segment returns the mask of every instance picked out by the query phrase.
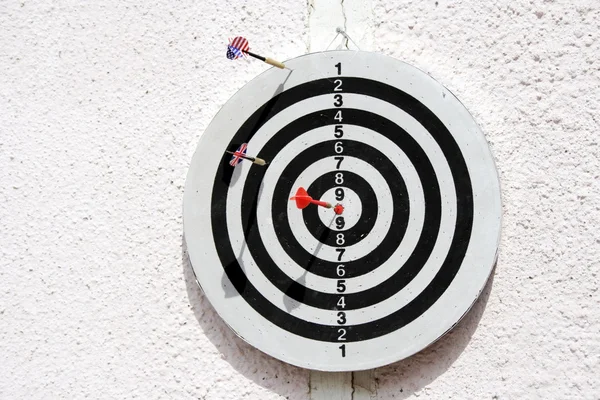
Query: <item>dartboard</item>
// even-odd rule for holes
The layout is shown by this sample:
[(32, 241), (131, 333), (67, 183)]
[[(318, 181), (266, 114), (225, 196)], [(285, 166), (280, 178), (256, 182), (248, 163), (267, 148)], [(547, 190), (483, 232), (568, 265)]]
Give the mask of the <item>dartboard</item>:
[(329, 371), (356, 371), (386, 365), (419, 352), (450, 330), (468, 311), (481, 292), (495, 264), (501, 228), (501, 204), (499, 180), (491, 152), (480, 128), (459, 100), (429, 75), (406, 63), (382, 54), (360, 51), (330, 51), (305, 55), (286, 62), (286, 69), (271, 68), (246, 84), (223, 106), (201, 136), (187, 175), (184, 198), (184, 234), (193, 271), (209, 302), (228, 326), (246, 342), (277, 359), (304, 368)]

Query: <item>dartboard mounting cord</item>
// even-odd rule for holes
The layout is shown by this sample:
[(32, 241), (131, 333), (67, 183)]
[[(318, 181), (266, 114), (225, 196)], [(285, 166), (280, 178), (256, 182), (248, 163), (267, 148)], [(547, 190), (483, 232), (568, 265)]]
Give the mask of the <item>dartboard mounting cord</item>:
[[(343, 28), (339, 27), (337, 27), (336, 30), (336, 35), (333, 39), (332, 41), (327, 48), (328, 49), (329, 49), (335, 40), (339, 35), (342, 35), (346, 40), (346, 47), (349, 40), (350, 41), (356, 46), (359, 51), (360, 49), (358, 45), (357, 45), (345, 31)], [(339, 47), (338, 50), (340, 49)]]

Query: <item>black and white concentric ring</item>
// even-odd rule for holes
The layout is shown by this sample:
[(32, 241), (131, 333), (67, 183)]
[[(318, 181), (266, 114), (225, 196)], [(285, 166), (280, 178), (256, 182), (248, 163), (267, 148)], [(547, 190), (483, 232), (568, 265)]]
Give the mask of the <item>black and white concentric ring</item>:
[[(267, 206), (263, 209), (269, 213), (287, 214), (287, 220), (274, 221), (274, 225), (268, 226), (271, 236), (279, 241), (279, 247), (283, 249), (282, 245), (287, 245), (286, 256), (296, 260), (295, 264), (307, 266), (306, 262), (300, 258), (308, 251), (309, 257), (318, 251), (318, 258), (329, 263), (339, 264), (335, 235), (333, 226), (336, 215), (332, 210), (329, 214), (329, 222), (326, 226), (322, 225), (317, 213), (317, 207), (311, 207), (302, 211), (298, 210), (293, 202), (285, 201), (290, 196), (288, 192), (279, 191), (280, 186), (276, 185), (270, 197), (272, 207)], [(371, 192), (375, 198), (374, 204), (365, 204), (361, 212), (362, 221), (366, 221), (368, 225), (366, 230), (361, 232), (366, 235), (361, 238), (359, 232), (354, 243), (345, 243), (344, 247), (347, 253), (346, 262), (359, 259), (368, 255), (379, 246), (383, 237), (389, 232), (393, 215), (394, 205), (391, 192), (384, 179), (371, 164), (355, 157), (345, 156), (345, 167), (342, 173), (352, 181), (352, 173), (360, 179), (356, 172), (361, 171), (370, 177), (369, 181), (376, 189), (369, 186), (368, 195), (361, 198), (361, 204), (365, 197), (370, 198)], [(292, 184), (285, 184), (293, 188), (304, 187), (309, 188), (312, 184), (321, 180), (333, 177), (337, 171), (321, 175), (331, 164), (331, 160), (324, 158), (314, 162), (300, 174)], [(287, 241), (282, 244), (284, 234), (293, 236), (293, 242)], [(402, 215), (408, 220), (408, 207), (404, 207)], [(312, 220), (306, 220), (305, 215), (312, 209)], [(346, 237), (351, 236), (354, 229), (350, 227), (345, 233)], [(348, 204), (344, 200), (343, 205), (348, 209)], [(317, 192), (313, 191), (308, 193), (316, 196)], [(329, 184), (329, 188), (339, 186)], [(358, 192), (359, 198), (364, 193)], [(322, 200), (327, 200), (321, 197), (316, 197)], [(380, 207), (374, 208), (376, 203)], [(318, 240), (315, 236), (322, 236)]]
[[(310, 109), (316, 105), (318, 105), (320, 99), (315, 99), (309, 104), (303, 104), (303, 109), (307, 109), (306, 108)], [(281, 114), (285, 114), (285, 111), (278, 115), (274, 118), (272, 119), (278, 119), (277, 124), (275, 124), (275, 126), (279, 126), (283, 125), (286, 126), (285, 124), (285, 120), (281, 121)], [(331, 268), (325, 267), (327, 268), (323, 268), (323, 270), (328, 272), (323, 272), (326, 276), (333, 277), (332, 275)], [(315, 273), (319, 274), (319, 268), (318, 266), (312, 271)], [(445, 167), (442, 165), (440, 166), (436, 166), (436, 169), (439, 171)], [(435, 177), (432, 176), (432, 177), (426, 180), (430, 181), (434, 181)], [(290, 120), (293, 120), (293, 117), (289, 117)], [(274, 160), (274, 163), (277, 163), (278, 160)], [(258, 145), (257, 143), (257, 149), (260, 144), (260, 141)], [(288, 140), (287, 137), (283, 141)], [(448, 170), (446, 166), (446, 171), (442, 171), (445, 172)], [(324, 115), (321, 113), (319, 113), (319, 115)], [(427, 139), (426, 135), (425, 137), (424, 135), (425, 139)], [(321, 96), (322, 100), (323, 96)], [(298, 151), (298, 149), (295, 150)], [(450, 193), (452, 193), (451, 190)], [(292, 108), (294, 107), (289, 107)]]
[[(254, 255), (260, 259), (256, 261), (263, 274), (276, 284), (282, 292), (294, 299), (315, 307), (322, 307), (328, 309), (334, 308), (339, 296), (319, 293), (308, 290), (300, 284), (291, 280), (287, 280), (264, 247), (262, 247), (262, 242), (258, 240), (246, 239)], [(351, 294), (347, 296), (348, 310), (355, 309), (378, 303), (400, 290), (414, 277), (415, 269), (422, 269), (424, 262), (419, 258), (429, 253), (414, 251), (405, 266), (395, 274), (394, 279), (390, 279), (383, 284), (366, 292)], [(257, 186), (251, 183), (251, 178), (247, 177), (245, 188)], [(287, 132), (282, 137), (290, 138), (294, 136)], [(432, 241), (420, 241), (424, 243), (433, 245)], [(253, 217), (243, 217), (242, 220), (249, 219), (256, 219)], [(241, 198), (248, 198), (249, 194), (244, 194)], [(429, 223), (429, 227), (435, 227), (435, 223)], [(234, 230), (246, 232), (245, 228)], [(261, 236), (256, 234), (253, 238), (257, 239)], [(308, 116), (307, 119), (313, 120), (312, 116)], [(235, 210), (232, 215), (237, 215)], [(410, 153), (416, 153), (415, 149)], [(435, 181), (434, 177), (429, 181)], [(421, 239), (427, 236), (421, 235)], [(404, 140), (410, 141), (409, 137)], [(262, 196), (260, 200), (265, 200)], [(265, 203), (269, 203), (267, 198)], [(264, 155), (269, 153), (260, 153)], [(232, 240), (236, 242), (240, 240)]]
[[(404, 220), (382, 213), (398, 190), (390, 189), (390, 169), (364, 168), (357, 153), (351, 156), (358, 160), (343, 170), (361, 177), (373, 189), (378, 209), (373, 226), (363, 225), (351, 246), (358, 251), (346, 261), (347, 283), (344, 331), (344, 344), (361, 343), (346, 360), (327, 356), (327, 370), (350, 370), (343, 361), (355, 360), (363, 367), (374, 365), (413, 353), (442, 334), (441, 329), (432, 329), (431, 323), (450, 313), (444, 303), (461, 304), (459, 318), (473, 302), (464, 299), (466, 293), (477, 295), (488, 273), (476, 272), (474, 265), (496, 257), (490, 252), (499, 229), (484, 230), (486, 218), (478, 210), (497, 206), (496, 192), (486, 193), (486, 175), (469, 164), (478, 161), (491, 169), (484, 139), (453, 133), (458, 128), (468, 132), (477, 130), (466, 110), (450, 98), (452, 111), (447, 113), (433, 94), (440, 86), (400, 63), (397, 72), (404, 77), (390, 86), (369, 77), (385, 76), (379, 68), (396, 64), (384, 58), (371, 65), (372, 71), (352, 70), (352, 76), (340, 76), (343, 85), (344, 142), (350, 150), (355, 139), (358, 149), (384, 147), (382, 153), (387, 160), (398, 154), (405, 157), (405, 168), (399, 175), (406, 188)], [(202, 246), (204, 255), (222, 265), (221, 285), (225, 298), (215, 288), (205, 289), (216, 274), (205, 272), (210, 278), (198, 279), (211, 299), (228, 299), (216, 308), (236, 331), (243, 331), (244, 338), (264, 350), (297, 365), (316, 365), (291, 348), (306, 345), (303, 338), (322, 352), (339, 352), (336, 347), (323, 347), (316, 343), (339, 343), (340, 322), (335, 312), (339, 294), (335, 290), (336, 275), (331, 271), (334, 245), (319, 243), (307, 226), (323, 230), (322, 211), (294, 210), (288, 199), (299, 186), (319, 188), (319, 192), (332, 194), (322, 183), (333, 170), (322, 166), (332, 154), (319, 153), (320, 143), (331, 144), (336, 108), (332, 106), (332, 83), (336, 78), (310, 80), (305, 75), (288, 81), (283, 91), (250, 113), (242, 112), (243, 122), (223, 149), (233, 150), (244, 141), (249, 143), (248, 153), (269, 160), (269, 168), (244, 163), (234, 171), (227, 167), (228, 156), (220, 158), (210, 188), (210, 207), (200, 204), (186, 214), (186, 221), (209, 221), (213, 249)], [(252, 327), (262, 322), (269, 322), (269, 335), (290, 343), (284, 355), (268, 347)], [(414, 349), (406, 345), (391, 356), (381, 346), (390, 341), (412, 342), (418, 336)], [(190, 173), (191, 188), (210, 187), (198, 174)], [(236, 310), (245, 310), (250, 319), (245, 323), (235, 321)], [(201, 241), (205, 234), (190, 227), (185, 235)], [(307, 140), (312, 133), (321, 130), (331, 132), (318, 139)], [(369, 63), (368, 59), (357, 57), (350, 69)], [(186, 187), (186, 202), (200, 198)], [(402, 161), (390, 161), (396, 171), (402, 170)], [(474, 229), (479, 234), (477, 247), (472, 247)], [(399, 241), (394, 228), (403, 223)], [(198, 259), (189, 253), (197, 273)], [(314, 264), (307, 268), (305, 252)], [(381, 145), (382, 140), (389, 140), (394, 146)], [(379, 354), (377, 362), (369, 361), (373, 354)], [(411, 88), (414, 81), (422, 85), (417, 89)], [(483, 204), (482, 199), (491, 200), (492, 206)], [(361, 216), (366, 206), (361, 198)], [(217, 138), (211, 146), (224, 142)], [(212, 161), (216, 157), (203, 152)], [(337, 53), (331, 57), (345, 57)]]
[[(362, 116), (365, 111), (345, 109), (345, 117), (350, 125), (358, 121), (378, 121), (377, 128), (385, 130), (381, 133), (395, 140), (397, 144), (410, 150), (405, 152), (413, 158), (412, 163), (421, 167), (421, 171), (430, 171), (429, 176), (421, 177), (421, 181), (429, 182), (433, 190), (426, 190), (425, 202), (431, 204), (426, 210), (425, 222), (419, 242), (405, 265), (392, 278), (368, 292), (354, 293), (347, 296), (347, 310), (360, 308), (379, 303), (406, 286), (423, 267), (434, 245), (440, 223), (439, 216), (441, 205), (435, 206), (440, 200), (436, 177), (427, 158), (411, 136), (407, 135), (399, 126), (384, 118), (373, 114)], [(261, 240), (258, 225), (251, 222), (256, 220), (256, 206), (248, 201), (242, 205), (242, 223), (246, 222), (241, 231), (245, 233), (245, 241), (260, 271), (284, 293), (293, 299), (312, 306), (333, 310), (340, 296), (310, 291), (297, 282), (290, 280), (278, 267)], [(258, 153), (261, 158), (272, 159), (281, 147), (277, 141), (283, 138), (287, 141), (301, 136), (303, 132), (322, 124), (315, 112), (301, 117), (278, 132)], [(265, 169), (257, 169), (254, 174), (250, 173), (246, 177), (242, 198), (247, 199), (252, 198), (252, 191), (260, 187)], [(325, 120), (332, 121), (335, 110), (323, 110), (318, 113)], [(435, 219), (427, 220), (428, 211)]]
[[(345, 246), (350, 246), (359, 242), (371, 233), (376, 221), (380, 206), (385, 207), (378, 202), (377, 196), (370, 183), (360, 175), (346, 169), (343, 173), (343, 183), (332, 185), (340, 176), (338, 171), (326, 172), (311, 182), (307, 189), (311, 196), (334, 205), (343, 203), (345, 209), (342, 216), (332, 215), (332, 210), (322, 207), (308, 207), (302, 210), (302, 217), (306, 230), (317, 240), (331, 246), (337, 245), (336, 232), (345, 234)], [(287, 213), (290, 218), (296, 214)], [(292, 228), (295, 224), (291, 220)], [(366, 206), (363, 210), (363, 201)]]
[[(405, 258), (390, 260), (371, 273), (368, 279), (361, 279), (356, 285), (357, 289), (361, 284), (363, 289), (371, 287), (372, 281), (378, 279), (374, 274), (383, 274), (388, 277), (401, 266), (414, 247), (422, 229), (424, 212), (423, 205), (423, 196), (419, 181), (414, 169), (402, 167), (409, 164), (403, 161), (400, 154), (389, 155), (405, 174), (407, 184), (414, 189), (410, 197), (411, 216), (408, 222), (408, 233), (404, 238), (394, 254)], [(356, 172), (368, 176), (382, 199), (377, 203), (381, 205), (379, 212), (387, 219), (392, 208), (391, 194), (384, 179), (377, 173), (375, 168), (353, 157), (347, 157), (344, 162), (348, 162), (347, 166)], [(283, 249), (276, 237), (277, 236), (269, 218), (259, 227), (262, 236), (269, 244), (269, 252), (275, 251), (279, 252)], [(293, 225), (303, 233), (295, 233), (294, 236), (304, 235), (307, 240), (311, 239), (310, 234), (306, 232), (304, 224), (299, 224), (298, 220), (303, 216), (298, 210), (293, 210), (294, 205), (287, 201), (286, 205), (288, 206), (287, 217), (290, 222), (290, 230)], [(306, 177), (306, 187), (312, 180), (311, 176), (315, 176), (321, 168), (322, 163), (330, 162), (330, 160), (324, 159), (312, 164), (299, 175)], [(368, 141), (365, 133), (356, 131), (350, 125), (347, 130), (349, 139), (359, 139)], [(306, 265), (294, 263), (292, 265), (299, 267), (289, 276), (298, 276), (306, 272)], [(288, 187), (292, 188), (300, 186), (302, 178), (293, 181), (293, 183), (280, 190), (287, 196)], [(272, 192), (265, 189), (264, 205), (266, 209), (271, 203), (271, 196)], [(280, 172), (283, 167), (276, 167), (265, 174), (280, 177)], [(313, 287), (309, 281), (311, 277), (319, 278), (312, 273), (312, 265), (307, 278), (307, 287)], [(386, 235), (389, 229), (388, 225), (379, 224), (385, 229), (379, 228), (380, 234)], [(331, 286), (331, 280), (321, 280), (321, 288)], [(348, 291), (355, 292), (351, 288), (354, 284), (351, 276), (345, 275), (350, 281)], [(318, 132), (321, 130), (315, 130), (315, 139), (323, 136)], [(321, 254), (324, 248), (320, 248), (318, 256), (324, 258)], [(301, 138), (312, 135), (312, 132), (301, 136)], [(318, 246), (317, 242), (313, 242), (309, 246)], [(280, 166), (292, 165), (287, 163), (281, 163)], [(334, 263), (333, 272), (339, 263)], [(282, 152), (285, 157), (287, 146)], [(293, 141), (289, 147), (293, 149)], [(259, 206), (259, 213), (263, 207)], [(295, 159), (303, 159), (302, 156)], [(279, 256), (275, 259), (281, 260)], [(269, 177), (265, 176), (265, 181)], [(283, 223), (287, 225), (285, 219)], [(350, 257), (355, 257), (354, 253)], [(310, 247), (309, 251), (314, 250)], [(395, 233), (399, 235), (400, 231)]]
[[(344, 224), (334, 224), (333, 229), (337, 232), (342, 232), (346, 234), (346, 244), (351, 245), (357, 243), (370, 233), (374, 225), (379, 206), (376, 194), (370, 184), (361, 176), (352, 172), (344, 173), (344, 184), (331, 188), (331, 182), (336, 178), (336, 172), (332, 171), (324, 174), (312, 182), (308, 188), (308, 192), (314, 197), (335, 205), (343, 201), (345, 208), (343, 214)], [(321, 207), (307, 207), (302, 211), (305, 227), (315, 238), (319, 240), (318, 232), (328, 232), (332, 219), (331, 210)], [(363, 199), (366, 207), (363, 211)], [(343, 195), (343, 199), (340, 199), (339, 195)]]

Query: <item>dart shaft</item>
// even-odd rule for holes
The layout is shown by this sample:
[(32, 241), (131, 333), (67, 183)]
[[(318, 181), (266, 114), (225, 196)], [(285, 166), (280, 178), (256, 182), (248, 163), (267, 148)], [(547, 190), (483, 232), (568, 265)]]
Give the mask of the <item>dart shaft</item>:
[(248, 51), (245, 51), (243, 52), (251, 56), (264, 62), (266, 61), (266, 58), (261, 56)]
[(330, 203), (322, 201), (314, 200), (315, 199), (311, 200), (311, 203), (316, 205), (325, 207), (326, 208), (332, 208), (332, 205)]
[(243, 51), (247, 54), (262, 61), (266, 63), (282, 69), (286, 66), (282, 63), (267, 57), (265, 57), (252, 53), (248, 51)]

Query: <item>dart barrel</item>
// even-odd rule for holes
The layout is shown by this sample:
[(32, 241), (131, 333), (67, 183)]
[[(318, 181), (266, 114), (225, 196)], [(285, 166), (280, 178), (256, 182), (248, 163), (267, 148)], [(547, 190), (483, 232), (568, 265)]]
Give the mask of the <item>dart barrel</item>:
[(280, 62), (267, 57), (266, 56), (265, 61), (266, 63), (279, 68), (284, 69), (285, 67), (285, 65), (284, 64)]

